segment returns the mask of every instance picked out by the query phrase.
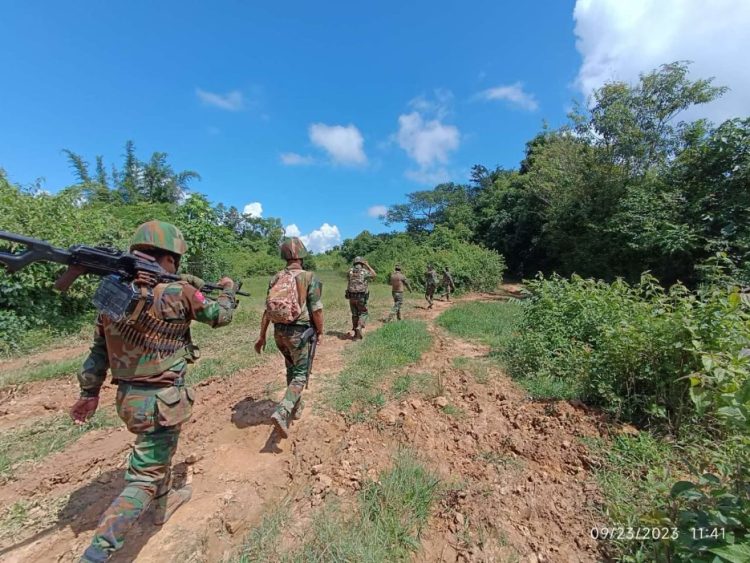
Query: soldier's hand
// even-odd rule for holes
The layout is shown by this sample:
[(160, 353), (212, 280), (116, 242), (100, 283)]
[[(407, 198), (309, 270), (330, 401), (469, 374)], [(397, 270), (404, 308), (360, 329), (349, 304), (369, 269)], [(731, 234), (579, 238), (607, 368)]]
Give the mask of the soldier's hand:
[(196, 276), (189, 274), (181, 274), (180, 277), (182, 281), (185, 281), (197, 289), (201, 290), (205, 284), (204, 280)]
[(97, 410), (99, 399), (99, 397), (80, 397), (70, 409), (70, 415), (73, 421), (77, 424), (83, 424), (91, 418)]
[(234, 289), (234, 281), (230, 278), (225, 276), (220, 279), (217, 285), (221, 286), (225, 289)]
[(254, 348), (256, 352), (256, 353), (260, 354), (266, 346), (266, 342), (265, 338), (259, 338), (255, 343)]
[(157, 281), (156, 277), (153, 273), (145, 271), (138, 271), (134, 280), (133, 280), (135, 285), (150, 287), (156, 286)]

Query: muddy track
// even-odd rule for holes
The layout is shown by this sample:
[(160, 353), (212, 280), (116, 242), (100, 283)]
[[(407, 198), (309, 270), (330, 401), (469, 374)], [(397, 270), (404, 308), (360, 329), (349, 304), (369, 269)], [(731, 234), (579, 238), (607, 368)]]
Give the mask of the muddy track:
[[(596, 547), (587, 534), (596, 519), (593, 508), (599, 497), (586, 468), (587, 458), (578, 436), (599, 434), (600, 420), (584, 409), (564, 402), (543, 404), (528, 401), (518, 387), (500, 373), (492, 373), (488, 383), (478, 383), (470, 371), (453, 366), (455, 357), (481, 358), (488, 350), (450, 336), (431, 322), (449, 304), (437, 301), (435, 310), (409, 309), (409, 316), (427, 320), (435, 343), (419, 364), (404, 371), (440, 374), (442, 399), (413, 398), (391, 402), (370, 422), (352, 425), (323, 407), (326, 383), (340, 371), (349, 342), (332, 333), (320, 345), (303, 419), (292, 427), (291, 439), (278, 442), (267, 420), (282, 392), (283, 368), (280, 357), (272, 355), (264, 365), (200, 385), (193, 421), (186, 425), (175, 460), (177, 477), (193, 482), (194, 498), (160, 529), (144, 518), (128, 537), (126, 546), (112, 561), (220, 561), (235, 554), (247, 532), (260, 523), (263, 514), (287, 498), (293, 518), (285, 528), (283, 543), (298, 542), (316, 510), (331, 496), (350, 503), (364, 480), (377, 477), (399, 447), (408, 446), (445, 480), (462, 486), (442, 498), (423, 537), (423, 551), (415, 557), (421, 561), (504, 561), (517, 556), (524, 561), (596, 561)], [(65, 450), (18, 474), (16, 480), (0, 486), (0, 504), (7, 505), (21, 498), (36, 502), (37, 523), (0, 542), (0, 561), (73, 561), (84, 549), (102, 511), (123, 486), (122, 473), (133, 437), (125, 429), (91, 431)], [(66, 408), (73, 385), (46, 381), (27, 396), (36, 397), (48, 390), (39, 416)], [(439, 407), (443, 399), (461, 410), (462, 416), (449, 416)], [(107, 389), (101, 404), (110, 404), (114, 390)]]

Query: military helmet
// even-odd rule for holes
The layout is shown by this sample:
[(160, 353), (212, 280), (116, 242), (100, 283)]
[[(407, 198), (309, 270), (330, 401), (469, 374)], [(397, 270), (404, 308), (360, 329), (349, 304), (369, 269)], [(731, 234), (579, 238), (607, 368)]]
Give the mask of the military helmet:
[(360, 256), (356, 256), (353, 261), (353, 264), (363, 264), (365, 263), (365, 259), (364, 258)]
[(401, 269), (401, 265), (400, 264), (396, 264), (395, 266), (395, 270), (398, 271), (402, 270)]
[(155, 220), (144, 223), (137, 228), (131, 241), (130, 251), (139, 250), (143, 250), (158, 249), (170, 252), (181, 256), (187, 252), (187, 244), (180, 230), (175, 226), (169, 223), (162, 221)]
[(303, 259), (309, 255), (309, 254), (304, 244), (300, 238), (296, 237), (284, 237), (281, 241), (279, 247), (281, 257), (287, 260)]

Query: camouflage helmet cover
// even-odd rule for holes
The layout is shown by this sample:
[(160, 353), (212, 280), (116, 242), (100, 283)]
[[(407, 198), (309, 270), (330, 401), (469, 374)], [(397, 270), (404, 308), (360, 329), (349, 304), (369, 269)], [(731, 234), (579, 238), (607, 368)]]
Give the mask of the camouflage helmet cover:
[(395, 270), (400, 271), (402, 269), (400, 264), (396, 264), (395, 266)]
[(164, 250), (181, 256), (187, 252), (187, 244), (181, 231), (175, 226), (169, 223), (162, 221), (154, 220), (142, 224), (137, 228), (131, 241), (130, 251), (156, 249)]
[(303, 259), (309, 255), (309, 254), (303, 242), (297, 237), (284, 237), (281, 241), (279, 247), (281, 257), (287, 260)]
[(353, 264), (363, 264), (365, 263), (365, 259), (364, 258), (360, 256), (356, 256), (353, 261)]

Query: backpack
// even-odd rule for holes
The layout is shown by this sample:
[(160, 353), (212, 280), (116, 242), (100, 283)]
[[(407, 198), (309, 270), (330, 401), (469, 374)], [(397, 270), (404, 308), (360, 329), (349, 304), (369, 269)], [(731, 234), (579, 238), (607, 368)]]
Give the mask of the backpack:
[(267, 298), (265, 312), (272, 323), (291, 324), (298, 319), (302, 311), (296, 279), (297, 276), (305, 270), (297, 270), (293, 273), (285, 269), (277, 275), (269, 290)]
[(350, 293), (367, 293), (368, 287), (365, 269), (360, 266), (353, 268), (349, 271), (347, 291)]

